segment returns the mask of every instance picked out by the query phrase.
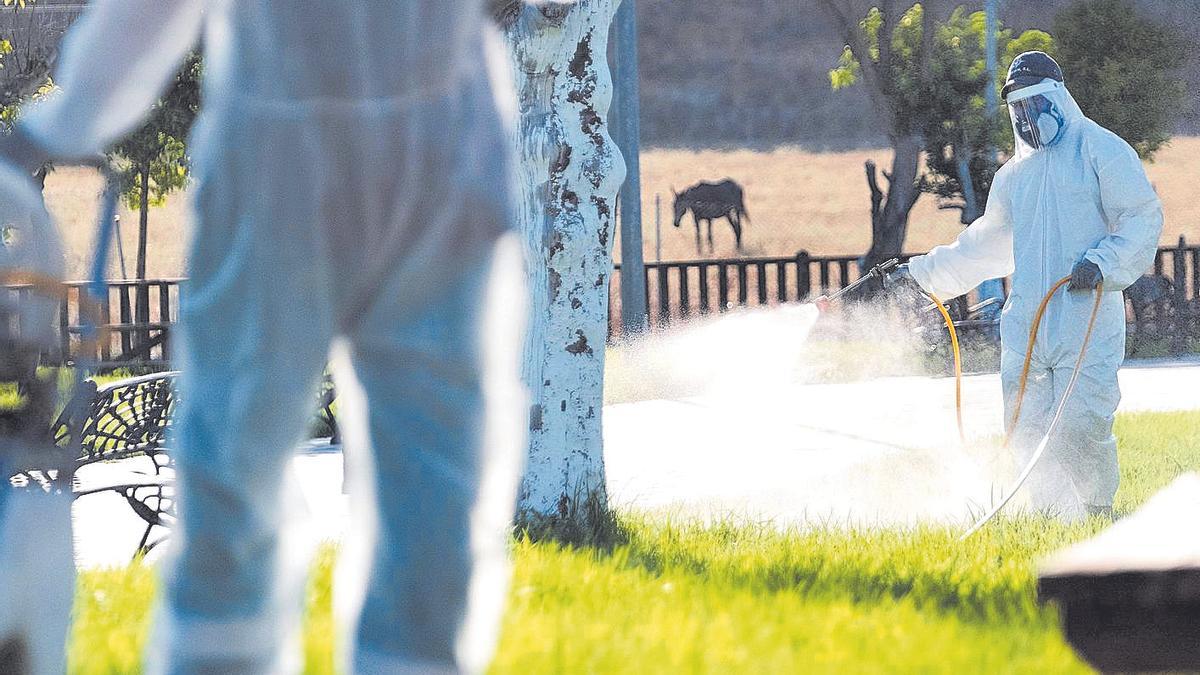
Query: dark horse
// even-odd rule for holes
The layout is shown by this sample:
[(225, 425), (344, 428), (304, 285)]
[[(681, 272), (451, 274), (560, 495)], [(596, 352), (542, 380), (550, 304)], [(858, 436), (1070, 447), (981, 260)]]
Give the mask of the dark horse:
[(701, 253), (701, 221), (707, 221), (707, 239), (710, 253), (713, 249), (712, 220), (726, 217), (733, 229), (737, 250), (741, 251), (742, 223), (743, 216), (749, 223), (749, 215), (744, 203), (743, 188), (729, 178), (717, 183), (701, 182), (681, 192), (674, 192), (674, 226), (678, 228), (685, 213), (691, 210), (695, 225), (697, 253)]

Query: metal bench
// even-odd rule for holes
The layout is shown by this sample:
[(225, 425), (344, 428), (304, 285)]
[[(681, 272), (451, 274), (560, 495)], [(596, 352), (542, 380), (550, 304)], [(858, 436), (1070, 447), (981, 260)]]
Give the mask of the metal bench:
[[(170, 371), (116, 381), (100, 386), (89, 380), (69, 401), (52, 427), (53, 439), (58, 447), (79, 449), (73, 486), (76, 498), (107, 492), (119, 494), (145, 525), (134, 556), (146, 553), (165, 540), (176, 518), (173, 484), (174, 467), (169, 448), (168, 430), (171, 426), (178, 399), (175, 386), (178, 372)], [(337, 397), (330, 377), (326, 376), (317, 394), (317, 418), (313, 427), (333, 444), (338, 442), (339, 435), (333, 409)], [(16, 485), (35, 483), (44, 479), (37, 471), (18, 473), (13, 480)], [(103, 464), (113, 469), (92, 477), (86, 468)], [(156, 538), (152, 539), (156, 529), (165, 530)]]

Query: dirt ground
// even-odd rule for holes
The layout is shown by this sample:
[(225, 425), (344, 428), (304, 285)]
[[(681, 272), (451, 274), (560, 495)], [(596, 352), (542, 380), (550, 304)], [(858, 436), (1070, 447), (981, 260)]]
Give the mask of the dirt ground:
[[(648, 150), (642, 156), (644, 243), (645, 260), (673, 260), (696, 258), (695, 235), (689, 215), (678, 230), (671, 226), (672, 189), (682, 189), (699, 181), (731, 177), (744, 186), (751, 219), (745, 234), (745, 255), (790, 255), (803, 248), (814, 254), (860, 254), (869, 245), (868, 196), (863, 169), (864, 160), (873, 159), (882, 167), (888, 166), (891, 153), (885, 149), (830, 153), (812, 153), (797, 149), (780, 149), (768, 152), (745, 150)], [(1200, 201), (1195, 198), (1200, 175), (1200, 137), (1176, 138), (1147, 169), (1163, 200), (1166, 216), (1163, 244), (1174, 244), (1182, 233), (1192, 242), (1200, 242)], [(93, 244), (100, 180), (90, 169), (59, 169), (47, 179), (47, 205), (60, 224), (67, 246), (70, 277), (82, 279)], [(190, 229), (187, 193), (172, 196), (166, 205), (150, 211), (148, 274), (154, 277), (183, 276)], [(938, 210), (934, 199), (925, 195), (913, 210), (907, 248), (915, 252), (952, 239), (961, 230), (957, 211)], [(122, 212), (121, 238), (128, 274), (133, 274), (137, 240), (137, 213)], [(722, 257), (735, 255), (731, 229), (723, 222), (714, 225), (715, 255)], [(110, 274), (122, 276), (115, 249)], [(660, 214), (656, 238), (656, 212)]]
[[(655, 260), (655, 197), (659, 197), (661, 216), (661, 255), (664, 260), (696, 258), (695, 231), (689, 214), (679, 229), (672, 227), (672, 188), (679, 191), (701, 180), (715, 181), (728, 176), (743, 185), (752, 222), (744, 230), (745, 255), (790, 255), (803, 248), (814, 254), (860, 254), (870, 245), (869, 195), (862, 163), (873, 158), (880, 167), (890, 166), (890, 150), (869, 150), (817, 154), (794, 149), (782, 149), (771, 152), (739, 151), (650, 151), (642, 155), (644, 246), (646, 260)], [(1192, 242), (1200, 242), (1200, 200), (1195, 199), (1200, 184), (1200, 137), (1177, 138), (1146, 168), (1163, 201), (1166, 218), (1162, 243), (1175, 244), (1182, 233)], [(953, 239), (961, 229), (958, 210), (937, 210), (936, 199), (924, 194), (911, 214), (907, 250), (922, 251)], [(713, 223), (717, 257), (735, 256), (733, 233), (724, 221)]]

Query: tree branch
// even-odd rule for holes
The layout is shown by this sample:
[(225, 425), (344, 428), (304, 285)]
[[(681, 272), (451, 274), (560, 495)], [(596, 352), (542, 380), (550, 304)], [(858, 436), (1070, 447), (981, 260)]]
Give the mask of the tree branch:
[(924, 0), (922, 4), (923, 9), (922, 16), (922, 37), (918, 47), (917, 57), (922, 86), (928, 85), (930, 81), (932, 64), (933, 41), (935, 37), (935, 24), (934, 17), (940, 0)]
[[(882, 64), (883, 60), (877, 63), (871, 59), (866, 36), (859, 23), (870, 9), (848, 0), (840, 3), (835, 0), (817, 0), (835, 20), (844, 41), (858, 60), (863, 83), (877, 120), (886, 125), (891, 130), (894, 122), (887, 94), (887, 71)], [(887, 41), (885, 30), (881, 35), (881, 45)]]
[(877, 176), (877, 164), (872, 160), (867, 160), (864, 165), (867, 181), (871, 195), (871, 217), (873, 229), (877, 227), (881, 216), (881, 207), (884, 197), (883, 193), (879, 186)]

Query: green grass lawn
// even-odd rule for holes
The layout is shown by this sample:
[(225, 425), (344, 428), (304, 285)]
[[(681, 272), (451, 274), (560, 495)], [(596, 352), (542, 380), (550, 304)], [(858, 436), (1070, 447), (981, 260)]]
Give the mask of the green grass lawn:
[[(1049, 552), (1100, 530), (1102, 521), (1066, 526), (1045, 518), (1027, 517), (1002, 521), (965, 544), (957, 541), (958, 531), (944, 528), (869, 531), (833, 529), (784, 534), (768, 527), (732, 524), (708, 527), (653, 521), (632, 515), (623, 519), (629, 540), (611, 550), (565, 548), (552, 543), (514, 542), (514, 581), (494, 673), (578, 673), (997, 672), (1046, 673), (1087, 671), (1062, 638), (1054, 611), (1039, 607), (1035, 598), (1035, 562)], [(125, 569), (87, 572), (80, 578), (76, 625), (71, 648), (71, 673), (136, 673), (155, 581), (148, 567), (134, 566)], [(1200, 470), (1200, 412), (1124, 415), (1118, 421), (1123, 479), (1116, 511), (1127, 513), (1184, 470)], [(334, 550), (322, 550), (309, 591), (306, 647), (310, 673), (331, 673), (330, 577)]]

